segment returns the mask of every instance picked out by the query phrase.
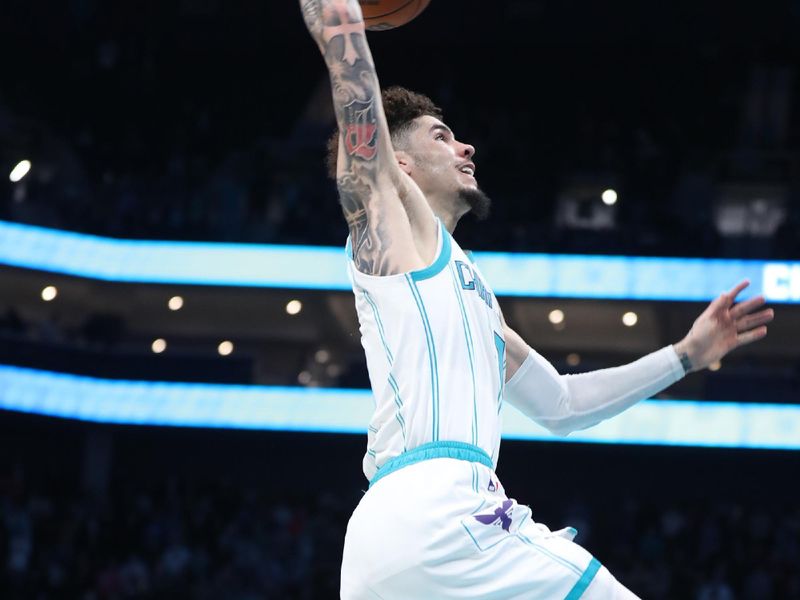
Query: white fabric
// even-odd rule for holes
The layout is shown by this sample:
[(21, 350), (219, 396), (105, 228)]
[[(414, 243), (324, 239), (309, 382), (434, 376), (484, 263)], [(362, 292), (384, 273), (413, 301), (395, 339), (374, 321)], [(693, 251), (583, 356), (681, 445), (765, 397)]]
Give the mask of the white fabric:
[(442, 440), (466, 442), (482, 448), (497, 465), (501, 428), (500, 406), (505, 378), (505, 357), (500, 310), (496, 299), (477, 268), (440, 223), (438, 249), (431, 267), (414, 273), (385, 276), (371, 276), (358, 271), (350, 258), (348, 264), (371, 385), (376, 404), (368, 429), (367, 451), (363, 461), (363, 472), (369, 480), (388, 459), (425, 443)]
[(341, 573), (341, 599), (346, 600), (474, 599), (479, 600), (543, 600), (564, 599), (577, 586), (584, 590), (580, 600), (636, 599), (634, 595), (615, 580), (605, 567), (600, 567), (585, 589), (578, 583), (592, 562), (592, 555), (572, 540), (576, 530), (569, 528), (553, 533), (544, 525), (533, 521), (530, 508), (508, 498), (495, 473), (484, 465), (446, 458), (425, 461), (408, 466), (378, 481), (363, 497), (348, 523)]
[(565, 435), (573, 431), (588, 428), (623, 411), (643, 399), (649, 398), (684, 377), (684, 370), (674, 348), (670, 345), (626, 365), (574, 375), (562, 375), (543, 357), (532, 349), (523, 363), (508, 383), (505, 390), (505, 400), (536, 422), (558, 435)]

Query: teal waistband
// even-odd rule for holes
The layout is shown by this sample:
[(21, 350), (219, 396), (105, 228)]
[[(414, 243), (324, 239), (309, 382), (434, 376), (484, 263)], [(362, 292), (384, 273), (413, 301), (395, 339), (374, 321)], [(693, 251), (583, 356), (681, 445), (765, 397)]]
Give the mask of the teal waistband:
[(479, 463), (493, 470), (493, 464), (488, 454), (482, 449), (469, 443), (454, 441), (438, 441), (424, 444), (392, 458), (380, 467), (369, 483), (370, 487), (385, 476), (405, 467), (422, 461), (440, 458), (450, 458)]

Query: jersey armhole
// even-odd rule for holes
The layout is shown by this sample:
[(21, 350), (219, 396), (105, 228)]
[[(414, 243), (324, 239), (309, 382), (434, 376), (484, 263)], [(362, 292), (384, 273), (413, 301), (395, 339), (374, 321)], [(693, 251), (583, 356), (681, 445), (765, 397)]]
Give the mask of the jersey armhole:
[(452, 252), (452, 246), (449, 233), (444, 227), (440, 219), (437, 216), (436, 220), (439, 226), (436, 255), (431, 264), (423, 268), (405, 273), (400, 273), (389, 275), (373, 275), (361, 272), (355, 266), (353, 258), (353, 253), (351, 239), (349, 234), (346, 241), (345, 252), (349, 266), (355, 277), (364, 278), (370, 282), (379, 281), (390, 281), (408, 276), (416, 282), (434, 277), (444, 269), (450, 260)]

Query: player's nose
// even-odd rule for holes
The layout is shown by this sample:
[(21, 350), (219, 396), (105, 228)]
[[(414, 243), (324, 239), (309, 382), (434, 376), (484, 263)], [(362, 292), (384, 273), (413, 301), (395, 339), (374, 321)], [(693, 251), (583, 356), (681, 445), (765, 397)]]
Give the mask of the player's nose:
[(462, 142), (461, 146), (462, 146), (461, 152), (462, 152), (464, 157), (467, 158), (472, 158), (475, 154), (475, 149), (472, 145), (468, 144), (463, 144)]

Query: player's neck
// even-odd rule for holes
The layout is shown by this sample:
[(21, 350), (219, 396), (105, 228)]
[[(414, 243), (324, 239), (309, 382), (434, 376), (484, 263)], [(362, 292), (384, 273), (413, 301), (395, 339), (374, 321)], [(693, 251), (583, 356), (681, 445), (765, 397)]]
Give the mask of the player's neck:
[(443, 199), (435, 196), (430, 195), (426, 197), (431, 209), (436, 217), (441, 221), (447, 231), (452, 235), (461, 217), (469, 211), (468, 207), (459, 205), (459, 203), (454, 202), (452, 198)]
[(445, 211), (441, 213), (435, 213), (436, 215), (441, 221), (446, 230), (452, 235), (460, 218), (460, 215), (455, 214)]

